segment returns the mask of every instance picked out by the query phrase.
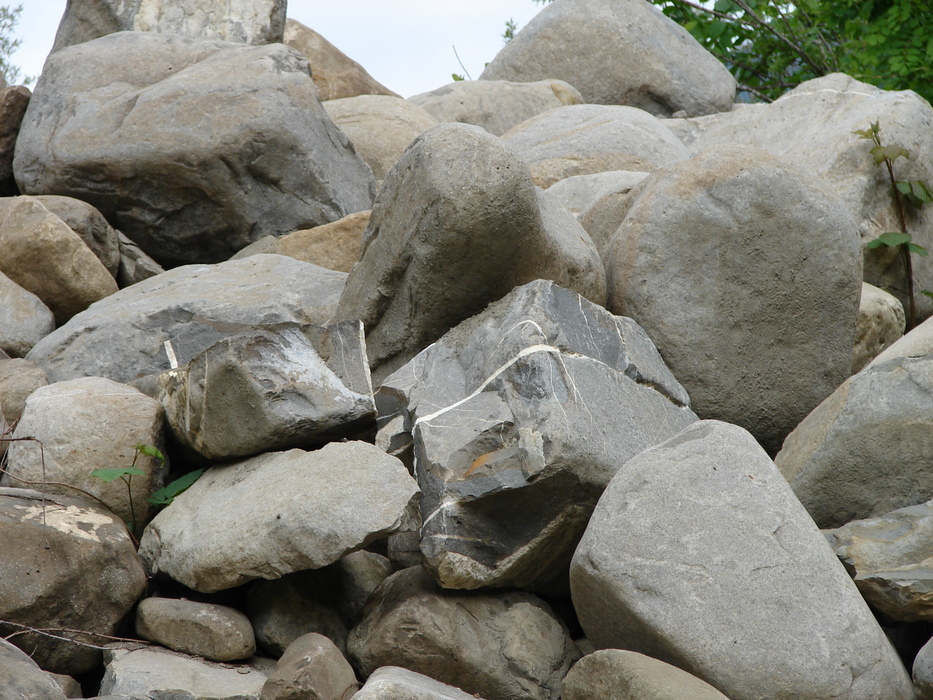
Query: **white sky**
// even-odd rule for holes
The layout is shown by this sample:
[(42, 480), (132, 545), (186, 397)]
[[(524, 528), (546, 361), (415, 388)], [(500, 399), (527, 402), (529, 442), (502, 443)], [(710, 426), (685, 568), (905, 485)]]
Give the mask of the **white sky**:
[[(506, 19), (513, 18), (521, 28), (543, 7), (530, 0), (290, 0), (288, 8), (289, 16), (316, 30), (350, 57), (362, 64), (370, 74), (386, 86), (405, 97), (430, 90), (450, 82), (452, 73), (463, 73), (452, 48), (454, 45), (469, 74), (475, 79), (503, 45), (502, 35)], [(11, 59), (26, 75), (37, 76), (51, 47), (66, 0), (13, 0), (12, 4), (23, 4), (23, 9), (15, 33), (23, 42)]]

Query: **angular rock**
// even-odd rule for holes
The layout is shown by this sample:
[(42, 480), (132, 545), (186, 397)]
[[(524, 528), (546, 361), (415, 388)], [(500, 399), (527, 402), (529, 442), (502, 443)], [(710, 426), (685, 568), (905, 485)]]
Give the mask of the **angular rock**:
[(54, 53), (44, 67), (43, 78), (30, 102), (17, 143), (14, 170), (20, 190), (27, 193), (59, 192), (88, 202), (162, 265), (170, 266), (192, 262), (219, 262), (256, 239), (322, 224), (371, 207), (373, 192), (372, 173), (324, 112), (316, 96), (306, 60), (281, 44), (253, 47), (217, 41), (197, 41), (174, 35), (145, 32), (121, 32)]
[(115, 293), (118, 289), (115, 280), (86, 244), (67, 224), (32, 197), (19, 197), (5, 206), (0, 224), (0, 245), (5, 253), (0, 259), (0, 270), (18, 284), (40, 298), (54, 314), (57, 323), (62, 324), (94, 302)]
[(599, 201), (610, 193), (619, 191), (624, 189), (628, 191), (646, 177), (647, 173), (641, 172), (620, 170), (572, 176), (554, 183), (548, 190), (549, 194), (558, 198), (570, 212), (579, 218), (582, 213), (590, 209)]
[(159, 644), (175, 651), (197, 656), (213, 661), (227, 662), (245, 659), (255, 654), (256, 645), (252, 627), (248, 618), (240, 611), (224, 606), (185, 600), (152, 597), (142, 600), (136, 610), (135, 626), (136, 632), (142, 638)]
[(195, 700), (259, 700), (262, 687), (267, 679), (267, 674), (256, 668), (243, 665), (219, 664), (155, 647), (123, 646), (113, 644), (104, 652), (105, 672), (99, 692), (102, 696), (113, 695), (132, 697)]
[(133, 22), (140, 0), (78, 0), (70, 0), (66, 6), (58, 27), (51, 53), (113, 33), (132, 30)]
[(0, 402), (3, 414), (9, 423), (13, 423), (19, 420), (25, 406), (26, 399), (37, 389), (48, 384), (47, 379), (44, 371), (32, 362), (21, 358), (14, 358), (0, 360)]
[(44, 207), (64, 221), (85, 243), (115, 279), (118, 275), (120, 263), (120, 248), (118, 234), (94, 207), (80, 200), (69, 197), (53, 195), (40, 195), (35, 197)]
[(355, 700), (383, 700), (388, 697), (397, 700), (474, 700), (480, 696), (466, 693), (459, 689), (441, 682), (422, 674), (399, 667), (386, 666), (378, 669), (371, 674), (364, 685), (357, 694), (353, 696)]
[(132, 241), (122, 233), (118, 232), (120, 260), (117, 276), (118, 285), (123, 288), (165, 272), (163, 268)]
[(901, 338), (904, 334), (906, 318), (903, 305), (896, 297), (872, 285), (863, 282), (858, 318), (855, 343), (852, 356), (852, 374), (859, 372), (882, 352)]
[(689, 33), (650, 4), (640, 0), (559, 0), (547, 6), (501, 50), (480, 76), (481, 80), (531, 81), (558, 78), (572, 84), (588, 103), (634, 106), (662, 117), (683, 111), (692, 116), (728, 110), (735, 97), (736, 81), (717, 59), (701, 47)]
[(36, 343), (55, 329), (55, 320), (52, 313), (39, 297), (23, 288), (0, 271), (0, 348), (9, 355), (15, 357), (24, 357)]
[(516, 150), (530, 167), (536, 185), (547, 188), (557, 181), (571, 176), (617, 170), (650, 172), (664, 165), (687, 158), (687, 150), (657, 118), (642, 110), (630, 107), (583, 104), (558, 108), (529, 119), (505, 133), (502, 139)]
[(518, 288), (479, 315), (459, 325), (386, 380), (379, 393), (379, 415), (384, 421), (400, 415), (401, 429), (390, 424), (381, 431), (381, 442), (398, 447), (414, 436), (415, 469), (422, 492), (421, 548), (426, 565), (442, 585), (451, 588), (514, 586), (537, 589), (565, 573), (574, 548), (603, 489), (618, 468), (637, 453), (676, 434), (697, 418), (688, 407), (688, 396), (666, 368), (646, 334), (629, 319), (617, 317), (550, 282), (540, 280)]
[(14, 179), (12, 166), (15, 143), (19, 133), (23, 116), (26, 110), (31, 94), (30, 90), (23, 86), (3, 86), (0, 90), (0, 197), (14, 196), (20, 194)]
[(776, 453), (787, 434), (849, 375), (861, 287), (860, 252), (856, 224), (842, 203), (815, 178), (757, 149), (724, 146), (658, 170), (643, 181), (610, 245), (607, 260), (611, 312), (629, 316), (645, 328), (676, 378), (686, 387), (697, 415), (731, 422), (749, 430), (770, 453)]
[(281, 237), (268, 236), (259, 240), (236, 253), (231, 259), (237, 259), (253, 255), (267, 253), (285, 255), (332, 270), (349, 272), (360, 257), (360, 246), (363, 235), (370, 219), (370, 210), (351, 214), (337, 221), (310, 229), (296, 231)]
[(400, 666), (491, 700), (555, 700), (560, 697), (560, 682), (577, 654), (563, 624), (545, 603), (532, 594), (514, 591), (483, 594), (455, 593), (441, 589), (421, 567), (411, 567), (389, 577), (376, 591), (366, 609), (366, 617), (351, 633), (347, 647), (360, 672), (366, 677), (381, 666)]
[(558, 239), (544, 227), (537, 197), (528, 172), (515, 151), (477, 126), (443, 123), (425, 132), (411, 145), (388, 176), (376, 202), (363, 241), (361, 259), (351, 272), (334, 319), (362, 319), (367, 333), (367, 347), (374, 379), (377, 383), (449, 329), (517, 286), (537, 278), (551, 279), (600, 303), (603, 299), (604, 272), (592, 242)]
[(416, 105), (399, 97), (383, 95), (360, 95), (360, 96), (329, 100), (323, 103), (324, 109), (337, 126), (350, 138), (357, 152), (371, 168), (378, 188), (410, 143), (426, 130), (438, 124), (438, 119)]
[(933, 497), (933, 475), (927, 465), (933, 450), (933, 355), (896, 358), (880, 364), (873, 364), (850, 378), (813, 410), (787, 438), (775, 462), (815, 521), (822, 528), (839, 527), (852, 520), (879, 516), (896, 509), (925, 502)]
[(287, 18), (285, 28), (284, 43), (302, 53), (313, 68), (312, 77), (321, 100), (332, 100), (368, 94), (398, 96), (373, 78), (361, 65), (347, 56), (318, 33), (293, 19)]
[(51, 382), (83, 376), (102, 376), (121, 382), (128, 382), (170, 369), (171, 363), (164, 344), (170, 342), (175, 359), (181, 365), (223, 338), (261, 325), (287, 322), (323, 324), (331, 317), (347, 275), (278, 255), (257, 255), (249, 258), (210, 266), (186, 266), (140, 282), (113, 295), (61, 327), (35, 345), (28, 358), (48, 372)]
[(83, 698), (84, 694), (80, 683), (73, 677), (61, 674), (55, 674), (46, 672), (61, 689), (64, 693), (66, 698)]
[(136, 31), (178, 34), (193, 38), (228, 41), (256, 45), (282, 43), (285, 28), (287, 0), (154, 0), (139, 0), (131, 29)]
[(349, 321), (329, 326), (283, 324), (227, 336), (192, 359), (184, 367), (163, 373), (158, 379), (158, 394), (169, 426), (178, 442), (210, 460), (220, 460), (295, 447), (306, 447), (357, 434), (375, 423), (375, 410), (361, 322)]
[[(98, 634), (114, 635), (118, 625), (145, 590), (146, 576), (124, 524), (110, 511), (85, 500), (20, 489), (0, 488), (0, 561), (0, 621), (0, 637), (22, 632), (22, 625), (38, 628), (56, 628), (80, 631), (63, 634), (93, 644), (100, 644)], [(71, 675), (87, 672), (100, 664), (101, 652), (97, 649), (29, 632), (10, 639), (46, 670)]]
[[(209, 469), (193, 486), (179, 496), (148, 525), (141, 541), (139, 553), (151, 573), (165, 573), (188, 587), (204, 592), (214, 592), (260, 578), (272, 579), (296, 571), (325, 566), (399, 528), (404, 510), (419, 490), (401, 462), (365, 442), (331, 443), (314, 452), (292, 451), (271, 453)], [(243, 529), (251, 534), (247, 540), (241, 536)]]
[(289, 646), (262, 688), (261, 700), (304, 700), (309, 697), (323, 700), (348, 700), (355, 695), (359, 686), (353, 669), (341, 653), (328, 638), (316, 634), (308, 634), (297, 639)]
[(603, 700), (608, 697), (617, 700), (684, 700), (730, 700), (712, 686), (676, 667), (645, 655), (619, 649), (605, 649), (589, 654), (576, 663), (564, 679), (562, 700)]
[(903, 665), (840, 563), (767, 455), (749, 433), (739, 427), (715, 421), (701, 421), (667, 442), (637, 456), (618, 471), (598, 504), (575, 555), (570, 575), (574, 606), (587, 637), (599, 648), (620, 648), (645, 654), (676, 666), (708, 682), (732, 700), (856, 698), (912, 698), (912, 688)]
[(912, 622), (923, 620), (933, 621), (933, 514), (933, 503), (928, 503), (902, 508), (875, 518), (852, 521), (839, 528), (824, 532), (831, 546), (853, 576), (857, 587), (869, 604), (896, 620)]
[(441, 122), (458, 122), (479, 126), (496, 136), (500, 136), (513, 127), (536, 115), (561, 106), (583, 103), (583, 98), (573, 86), (561, 80), (542, 80), (526, 83), (501, 80), (465, 80), (450, 83), (440, 88), (408, 98), (408, 100), (428, 112)]
[(0, 688), (0, 700), (65, 700), (66, 696), (59, 685), (24, 652), (4, 639), (0, 639), (0, 679), (4, 680)]

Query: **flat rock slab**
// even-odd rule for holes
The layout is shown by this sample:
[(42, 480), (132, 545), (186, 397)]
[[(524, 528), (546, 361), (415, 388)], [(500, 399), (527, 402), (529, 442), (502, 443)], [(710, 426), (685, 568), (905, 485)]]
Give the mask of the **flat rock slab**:
[(400, 528), (406, 509), (419, 490), (404, 465), (366, 442), (332, 443), (312, 453), (300, 450), (272, 453), (209, 469), (193, 486), (179, 496), (148, 525), (140, 543), (140, 555), (151, 573), (163, 573), (197, 591), (212, 592), (233, 587), (257, 578), (274, 579), (291, 572), (322, 567)]
[(476, 700), (479, 696), (466, 693), (458, 688), (442, 683), (422, 674), (399, 667), (386, 666), (378, 669), (371, 674), (364, 685), (354, 697), (357, 700), (384, 700), (388, 698), (395, 700)]
[(641, 453), (618, 471), (597, 506), (574, 557), (570, 575), (574, 605), (588, 639), (599, 648), (621, 648), (645, 654), (674, 665), (710, 683), (732, 700), (824, 700), (828, 698), (913, 698), (913, 689), (903, 665), (848, 575), (777, 469), (750, 434), (738, 427), (715, 421), (700, 421), (660, 446)]

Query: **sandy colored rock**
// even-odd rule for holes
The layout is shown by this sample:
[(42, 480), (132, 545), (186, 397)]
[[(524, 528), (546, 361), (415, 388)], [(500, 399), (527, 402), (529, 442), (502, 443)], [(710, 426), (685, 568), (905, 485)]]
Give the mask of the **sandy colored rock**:
[(905, 314), (903, 305), (896, 297), (868, 283), (863, 283), (859, 311), (855, 343), (853, 350), (851, 374), (855, 374), (868, 365), (871, 361), (903, 336), (905, 328)]
[(135, 630), (142, 638), (162, 645), (176, 651), (216, 661), (227, 662), (246, 659), (255, 653), (256, 647), (253, 630), (247, 617), (240, 611), (224, 606), (185, 600), (152, 597), (142, 600), (136, 610)]
[(36, 343), (55, 329), (55, 321), (53, 314), (38, 296), (20, 286), (6, 275), (0, 272), (0, 348), (12, 357), (24, 357)]

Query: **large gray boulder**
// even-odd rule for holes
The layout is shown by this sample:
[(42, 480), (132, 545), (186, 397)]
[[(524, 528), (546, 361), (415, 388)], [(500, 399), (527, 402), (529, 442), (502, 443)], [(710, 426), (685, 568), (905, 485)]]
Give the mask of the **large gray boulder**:
[(386, 423), (380, 434), (380, 444), (401, 445), (413, 436), (415, 469), (422, 492), (421, 548), (426, 565), (445, 588), (520, 586), (535, 589), (565, 575), (573, 549), (600, 494), (616, 470), (637, 453), (672, 436), (697, 418), (689, 408), (687, 395), (668, 370), (645, 332), (629, 319), (617, 317), (553, 283), (541, 280), (522, 286), (445, 335), (385, 381), (379, 393), (379, 414)]
[(658, 170), (641, 183), (613, 240), (607, 256), (611, 312), (631, 317), (647, 331), (676, 378), (686, 387), (698, 416), (723, 420), (747, 428), (771, 454), (777, 452), (784, 438), (806, 415), (849, 376), (861, 287), (860, 250), (856, 224), (844, 205), (814, 177), (755, 148), (723, 146)]
[(839, 561), (770, 459), (749, 433), (734, 425), (704, 420), (689, 427), (668, 442), (639, 454), (618, 471), (597, 505), (570, 568), (574, 606), (588, 639), (599, 648), (618, 648), (642, 653), (672, 664), (710, 683), (732, 700), (809, 700), (872, 698), (912, 700), (914, 690), (899, 658)]
[(173, 367), (165, 343), (170, 342), (174, 359), (181, 365), (223, 338), (265, 324), (289, 322), (323, 324), (332, 316), (347, 275), (278, 255), (259, 255), (215, 265), (184, 266), (145, 280), (116, 293), (76, 317), (37, 343), (27, 356), (47, 372), (51, 382), (85, 376), (101, 376), (126, 383)]
[(278, 662), (262, 689), (261, 700), (349, 700), (354, 697), (359, 686), (353, 669), (343, 655), (328, 638), (312, 633), (296, 639), (288, 648)]
[(3, 681), (0, 691), (0, 700), (65, 700), (66, 696), (59, 685), (24, 652), (4, 639), (0, 639), (0, 677)]
[(193, 589), (210, 593), (260, 578), (272, 579), (297, 571), (322, 567), (400, 528), (406, 509), (419, 491), (405, 467), (396, 459), (364, 442), (331, 443), (313, 453), (296, 450), (270, 453), (209, 469), (193, 486), (179, 496), (148, 525), (141, 540), (139, 553), (151, 574), (163, 573)]
[(194, 38), (218, 40), (258, 45), (282, 42), (286, 19), (287, 0), (139, 0), (131, 29), (138, 31), (178, 34)]
[(635, 106), (662, 117), (683, 111), (692, 116), (728, 110), (734, 101), (736, 81), (721, 63), (698, 44), (688, 32), (644, 0), (558, 0), (546, 7), (501, 50), (480, 76), (482, 80), (532, 81), (553, 78), (564, 80), (578, 89), (587, 103)]
[(333, 125), (317, 99), (306, 59), (281, 44), (254, 47), (217, 41), (196, 41), (176, 35), (145, 32), (121, 32), (55, 53), (48, 60), (24, 118), (14, 157), (14, 172), (20, 189), (26, 194), (66, 194), (93, 204), (105, 217), (163, 265), (221, 261), (263, 235), (278, 235), (328, 222), (370, 207), (373, 194), (372, 174), (343, 133)]
[(896, 357), (880, 364), (873, 364), (850, 378), (813, 410), (787, 438), (775, 461), (798, 497), (819, 526), (825, 528), (839, 527), (852, 520), (879, 516), (896, 509), (925, 502), (933, 497), (933, 474), (929, 468), (929, 455), (933, 453), (933, 354), (914, 357)]
[(0, 271), (0, 349), (13, 357), (24, 357), (36, 343), (55, 329), (54, 315), (38, 296), (22, 287)]
[(375, 203), (363, 241), (361, 259), (350, 274), (336, 314), (335, 320), (361, 319), (366, 330), (368, 355), (376, 384), (442, 334), (519, 285), (538, 278), (551, 279), (600, 304), (604, 298), (604, 272), (595, 248), (579, 227), (570, 236), (565, 228), (548, 227), (527, 169), (516, 152), (481, 128), (462, 124), (441, 124), (424, 133), (412, 143), (388, 177)]

